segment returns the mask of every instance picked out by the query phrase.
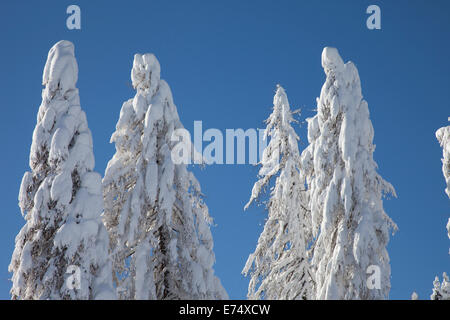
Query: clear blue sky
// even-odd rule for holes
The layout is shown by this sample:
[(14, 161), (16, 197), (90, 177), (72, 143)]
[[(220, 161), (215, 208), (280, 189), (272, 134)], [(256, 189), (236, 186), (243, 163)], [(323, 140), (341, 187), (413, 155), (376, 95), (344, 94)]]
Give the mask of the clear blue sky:
[[(13, 249), (15, 236), (24, 223), (17, 205), (17, 197), (22, 176), (28, 168), (29, 149), (40, 100), (42, 72), (48, 51), (55, 42), (64, 39), (74, 42), (79, 66), (79, 86), (82, 107), (86, 112), (93, 135), (97, 171), (102, 174), (115, 149), (109, 142), (123, 102), (135, 95), (131, 87), (130, 72), (134, 52), (153, 52), (161, 62), (162, 77), (169, 82), (182, 122), (191, 131), (195, 120), (203, 120), (203, 128), (261, 128), (270, 111), (275, 87), (278, 82), (286, 89), (292, 108), (302, 107), (302, 120), (314, 114), (315, 102), (325, 78), (319, 61), (323, 46), (336, 46), (345, 61), (352, 60), (359, 69), (364, 97), (368, 102), (375, 133), (376, 152), (374, 156), (382, 176), (396, 187), (398, 198), (385, 201), (385, 209), (400, 228), (391, 239), (388, 250), (391, 258), (392, 274), (390, 299), (408, 299), (415, 289), (424, 300), (430, 297), (434, 276), (450, 270), (449, 242), (445, 228), (450, 202), (444, 192), (444, 180), (441, 169), (442, 151), (435, 137), (435, 130), (446, 125), (449, 116), (450, 62), (450, 1), (336, 1), (332, 0), (254, 1), (159, 1), (17, 1), (0, 1), (0, 86), (2, 110), (0, 125), (2, 148), (0, 160), (1, 175), (0, 192), (2, 207), (0, 230), (0, 299), (8, 299), (10, 284), (7, 268)], [(217, 226), (213, 228), (216, 258), (215, 268), (231, 298), (244, 299), (249, 281), (240, 274), (249, 253), (253, 252), (266, 215), (262, 207), (253, 206), (248, 212), (242, 211), (256, 179), (257, 169), (250, 165), (217, 165), (194, 170), (202, 186), (208, 206)], [(71, 4), (79, 4), (82, 15), (82, 30), (66, 29), (66, 7)], [(366, 7), (374, 3), (381, 7), (382, 30), (366, 29)], [(306, 146), (306, 125), (295, 128), (302, 139), (300, 149)]]

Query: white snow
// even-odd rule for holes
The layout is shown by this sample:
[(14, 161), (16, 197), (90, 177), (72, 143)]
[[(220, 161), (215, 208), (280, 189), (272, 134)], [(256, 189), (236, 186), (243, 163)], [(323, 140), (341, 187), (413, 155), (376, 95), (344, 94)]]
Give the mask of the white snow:
[[(207, 208), (202, 199), (198, 182), (183, 164), (174, 164), (170, 154), (176, 144), (171, 139), (174, 130), (184, 128), (179, 119), (169, 86), (165, 81), (160, 79), (160, 64), (153, 54), (135, 54), (131, 75), (133, 86), (137, 91), (135, 97), (125, 102), (122, 107), (116, 129), (111, 138), (116, 147), (116, 153), (109, 162), (103, 179), (105, 208), (105, 222), (109, 231), (114, 259), (114, 273), (120, 299), (226, 299), (228, 296), (216, 276), (212, 267), (215, 260), (211, 233), (209, 229), (210, 219)], [(150, 280), (143, 285), (141, 281), (145, 278)]]
[(62, 40), (57, 43), (50, 49), (44, 70), (42, 84), (45, 86), (49, 93), (53, 93), (57, 90), (60, 90), (63, 95), (69, 90), (76, 90), (76, 83), (78, 79), (78, 66), (74, 54), (74, 46), (70, 41)]
[[(312, 219), (312, 229), (316, 240), (313, 247), (314, 253), (312, 262), (316, 280), (316, 299), (384, 299), (388, 297), (390, 286), (390, 273), (389, 258), (386, 248), (391, 228), (395, 230), (396, 226), (384, 211), (382, 199), (383, 193), (395, 193), (394, 188), (377, 174), (377, 165), (372, 158), (375, 147), (372, 143), (374, 132), (369, 116), (368, 106), (362, 97), (359, 75), (355, 65), (350, 62), (344, 64), (336, 48), (326, 47), (322, 54), (322, 63), (326, 76), (326, 81), (317, 100), (317, 115), (308, 120), (308, 140), (310, 144), (302, 153), (302, 165), (306, 172)], [(370, 265), (378, 265), (381, 271), (381, 289), (371, 291), (366, 285), (367, 276), (366, 271)]]
[[(108, 237), (100, 217), (103, 209), (100, 175), (93, 172), (94, 162), (91, 133), (87, 125), (86, 117), (79, 104), (78, 90), (76, 86), (78, 68), (74, 53), (74, 47), (71, 42), (63, 40), (55, 44), (49, 52), (43, 75), (43, 84), (42, 103), (39, 110), (30, 153), (30, 165), (31, 171), (24, 174), (19, 195), (19, 205), (27, 221), (16, 239), (16, 245), (9, 269), (13, 274), (13, 285), (11, 292), (13, 299), (89, 299), (104, 298), (113, 299), (115, 295), (112, 286), (111, 262), (108, 255)], [(66, 272), (71, 265), (80, 269), (80, 287), (72, 289), (65, 285)]]
[(445, 191), (450, 198), (450, 126), (446, 126), (448, 127), (443, 127), (438, 130), (437, 129), (436, 136), (437, 138), (442, 148), (443, 148), (442, 171), (446, 181), (447, 186)]
[(260, 197), (271, 180), (275, 179), (275, 185), (271, 191), (269, 200), (267, 204), (268, 217), (255, 250), (248, 258), (243, 271), (244, 275), (251, 275), (248, 292), (248, 299), (310, 299), (314, 297), (313, 279), (309, 267), (309, 257), (306, 247), (311, 238), (310, 216), (306, 209), (306, 196), (298, 147), (298, 137), (291, 125), (294, 121), (286, 94), (282, 87), (278, 86), (273, 103), (273, 111), (268, 120), (265, 135), (271, 138), (269, 144), (264, 150), (259, 173), (260, 178), (254, 185), (250, 199), (245, 208)]
[(443, 278), (442, 283), (440, 283), (439, 278), (435, 277), (433, 284), (434, 285), (433, 292), (430, 298), (432, 300), (450, 300), (450, 283), (449, 278), (445, 272), (443, 274)]
[[(442, 170), (444, 177), (446, 181), (446, 186), (445, 193), (450, 197), (450, 126), (446, 126), (448, 127), (443, 127), (436, 131), (436, 136), (443, 150), (442, 166)], [(438, 277), (435, 278), (433, 292), (431, 296), (431, 300), (450, 300), (450, 284), (449, 279), (445, 271), (443, 275), (443, 280), (442, 285), (439, 281)], [(449, 217), (446, 227), (448, 236), (450, 239), (450, 218)], [(450, 117), (448, 120), (450, 121)], [(449, 252), (450, 255), (450, 249)]]

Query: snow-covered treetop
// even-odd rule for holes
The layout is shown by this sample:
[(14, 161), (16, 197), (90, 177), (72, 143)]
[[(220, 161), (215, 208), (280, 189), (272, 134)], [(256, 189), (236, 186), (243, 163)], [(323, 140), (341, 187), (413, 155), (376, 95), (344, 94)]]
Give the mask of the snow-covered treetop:
[(306, 195), (300, 165), (300, 156), (298, 148), (298, 137), (292, 125), (295, 121), (288, 100), (285, 90), (279, 84), (273, 100), (273, 111), (266, 121), (265, 140), (270, 136), (270, 141), (264, 151), (259, 172), (260, 179), (255, 183), (250, 200), (245, 208), (262, 195), (271, 180), (275, 180), (274, 186), (270, 190), (270, 198), (266, 205), (268, 215), (263, 231), (258, 240), (258, 244), (254, 252), (250, 255), (242, 272), (246, 275), (251, 274), (248, 293), (248, 299), (309, 299), (313, 294), (313, 283), (309, 269), (307, 243), (310, 238), (310, 218), (306, 208)]
[[(450, 126), (446, 126), (448, 127), (443, 127), (438, 130), (437, 129), (436, 136), (440, 144), (443, 149), (443, 158), (442, 160), (443, 164), (442, 168), (444, 176), (446, 180), (447, 186), (445, 191), (450, 198)], [(449, 120), (450, 122), (450, 117)]]
[[(384, 212), (382, 199), (383, 193), (395, 194), (394, 188), (377, 173), (377, 165), (373, 158), (375, 147), (373, 143), (374, 132), (367, 103), (363, 98), (358, 70), (352, 62), (344, 63), (336, 48), (325, 47), (322, 53), (322, 66), (327, 77), (317, 101), (317, 113), (314, 117), (307, 119), (309, 146), (302, 152), (302, 165), (307, 177), (313, 232), (317, 237), (314, 248), (313, 265), (317, 266), (316, 281), (318, 299), (353, 299), (384, 298), (388, 296), (390, 271), (389, 258), (385, 248), (388, 242), (390, 229), (396, 229), (396, 225)], [(380, 267), (382, 275), (382, 290), (369, 292), (365, 284), (366, 268), (372, 264), (376, 264)]]
[(284, 89), (279, 85), (277, 85), (277, 90), (273, 100), (273, 111), (269, 118), (266, 120), (267, 126), (264, 132), (264, 139), (271, 138), (271, 142), (264, 150), (261, 162), (261, 167), (258, 174), (262, 179), (256, 182), (253, 188), (251, 198), (244, 208), (247, 209), (253, 201), (257, 199), (263, 187), (266, 186), (270, 179), (280, 171), (280, 159), (283, 155), (287, 158), (292, 157), (297, 161), (299, 160), (298, 142), (299, 138), (290, 124), (294, 121), (289, 105), (288, 99)]
[(152, 95), (157, 91), (160, 78), (160, 65), (156, 57), (152, 53), (143, 54), (135, 54), (133, 63), (133, 67), (131, 72), (131, 76), (133, 87), (138, 91), (148, 91)]
[[(50, 49), (43, 73), (43, 81), (42, 102), (39, 108), (36, 126), (34, 130), (30, 156), (30, 171), (24, 174), (19, 195), (19, 205), (27, 222), (16, 239), (16, 246), (9, 270), (14, 273), (11, 293), (13, 298), (30, 299), (69, 299), (113, 298), (111, 266), (108, 255), (108, 236), (101, 220), (103, 205), (102, 199), (101, 176), (93, 171), (95, 163), (92, 139), (85, 113), (81, 108), (77, 86), (78, 68), (74, 53), (74, 46), (71, 42), (63, 40), (58, 42)], [(65, 285), (66, 271), (71, 264), (81, 269), (80, 289), (73, 290)]]
[(442, 283), (440, 282), (438, 277), (436, 276), (434, 281), (433, 284), (434, 286), (432, 294), (430, 298), (432, 300), (450, 300), (450, 283), (448, 275), (444, 272), (443, 274), (443, 278)]
[[(442, 168), (443, 174), (446, 180), (446, 187), (445, 191), (450, 198), (450, 126), (449, 126), (438, 129), (436, 133), (436, 136), (443, 150)], [(450, 239), (450, 217), (446, 225), (448, 236)], [(449, 119), (450, 122), (450, 116)]]
[[(318, 107), (318, 112), (316, 116), (307, 119), (308, 125), (308, 140), (310, 145), (303, 153), (303, 166), (309, 173), (321, 178), (315, 180), (322, 185), (317, 185), (312, 194), (313, 200), (313, 207), (316, 203), (315, 198), (320, 196), (314, 193), (324, 189), (329, 181), (328, 176), (332, 177), (332, 172), (327, 173), (320, 171), (311, 171), (316, 165), (318, 170), (323, 164), (330, 163), (325, 159), (339, 156), (343, 162), (343, 168), (350, 176), (356, 165), (362, 172), (366, 171), (372, 174), (366, 178), (375, 180), (382, 190), (395, 196), (395, 191), (392, 185), (380, 178), (376, 172), (377, 166), (373, 159), (373, 153), (375, 149), (373, 142), (374, 132), (367, 103), (363, 98), (358, 70), (352, 62), (344, 63), (336, 48), (326, 47), (322, 53), (322, 63), (327, 79), (322, 88), (320, 97), (317, 101)], [(312, 211), (314, 229), (317, 233), (323, 216), (317, 208)], [(351, 206), (346, 205), (346, 211), (350, 210)], [(329, 145), (331, 149), (324, 153), (324, 148), (328, 149)], [(323, 152), (324, 158), (320, 161)]]
[(322, 53), (322, 66), (327, 74), (328, 74), (330, 70), (333, 70), (340, 71), (344, 69), (344, 63), (342, 59), (339, 54), (337, 49), (332, 47), (325, 47)]
[(50, 49), (43, 74), (43, 81), (42, 83), (51, 94), (59, 88), (64, 94), (66, 91), (75, 89), (78, 78), (78, 66), (74, 54), (74, 46), (70, 41), (62, 40), (58, 42)]
[[(178, 164), (173, 161), (172, 152), (179, 142), (172, 138), (177, 135), (177, 129), (184, 129), (175, 106), (170, 88), (166, 81), (160, 78), (160, 64), (153, 54), (135, 54), (131, 74), (132, 83), (137, 95), (123, 104), (115, 131), (111, 137), (111, 142), (115, 143), (116, 152), (108, 164), (103, 181), (105, 206), (105, 222), (110, 235), (114, 260), (114, 269), (120, 299), (137, 299), (226, 298), (227, 294), (214, 274), (213, 266), (215, 259), (213, 251), (213, 240), (209, 227), (212, 222), (202, 196), (200, 185), (194, 175), (189, 171), (184, 163)], [(191, 145), (191, 140), (182, 142)]]

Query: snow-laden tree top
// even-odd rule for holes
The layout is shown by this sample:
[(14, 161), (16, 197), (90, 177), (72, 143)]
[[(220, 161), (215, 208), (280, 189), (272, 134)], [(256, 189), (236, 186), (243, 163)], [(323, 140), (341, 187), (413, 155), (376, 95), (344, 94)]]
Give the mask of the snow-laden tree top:
[(43, 79), (42, 84), (52, 93), (59, 89), (64, 93), (69, 90), (72, 90), (76, 88), (76, 83), (78, 79), (78, 65), (74, 53), (74, 46), (70, 41), (62, 40), (58, 42), (50, 49), (43, 74)]
[[(446, 186), (445, 193), (450, 197), (450, 126), (440, 128), (436, 133), (436, 136), (440, 144), (443, 149), (442, 169), (446, 182)], [(448, 235), (450, 239), (450, 218), (449, 218), (446, 226)], [(450, 117), (449, 120), (450, 122)]]
[[(317, 299), (382, 299), (388, 296), (390, 285), (390, 272), (389, 259), (386, 248), (389, 238), (389, 230), (396, 227), (384, 211), (382, 199), (383, 192), (395, 194), (394, 188), (377, 173), (377, 165), (373, 159), (374, 146), (373, 141), (374, 131), (370, 120), (367, 102), (363, 100), (359, 75), (353, 62), (344, 63), (336, 48), (326, 47), (322, 53), (322, 66), (327, 77), (317, 101), (317, 115), (308, 120), (308, 140), (310, 144), (302, 154), (302, 166), (306, 172), (309, 192), (313, 231), (317, 238), (314, 248), (313, 264), (316, 269)], [(379, 267), (381, 279), (381, 289), (371, 290), (366, 284), (367, 268), (372, 265)]]
[(447, 184), (445, 191), (450, 198), (450, 126), (446, 126), (448, 127), (443, 127), (438, 130), (437, 129), (436, 136), (440, 144), (443, 149), (443, 155), (442, 164), (443, 162), (442, 168), (443, 174), (446, 180), (446, 184)]
[[(131, 76), (136, 95), (123, 104), (115, 131), (110, 140), (116, 145), (116, 152), (108, 164), (103, 181), (105, 205), (105, 222), (109, 231), (114, 259), (114, 274), (120, 299), (225, 299), (227, 295), (219, 280), (214, 274), (213, 265), (215, 261), (212, 236), (209, 227), (212, 221), (202, 195), (199, 182), (183, 163), (177, 165), (172, 158), (172, 152), (177, 144), (177, 129), (184, 129), (175, 106), (169, 85), (160, 78), (160, 64), (153, 54), (135, 54)], [(190, 140), (183, 143), (191, 144)]]
[(264, 134), (264, 139), (271, 139), (269, 145), (265, 148), (261, 162), (261, 167), (258, 173), (261, 179), (256, 182), (252, 190), (251, 198), (244, 208), (246, 210), (260, 195), (269, 182), (271, 178), (278, 174), (280, 170), (284, 169), (286, 165), (286, 161), (290, 161), (288, 165), (293, 165), (288, 169), (298, 170), (297, 165), (299, 160), (298, 141), (298, 137), (291, 125), (294, 121), (285, 90), (279, 85), (277, 85), (277, 90), (273, 100), (273, 112), (266, 121), (267, 125)]
[(135, 89), (139, 91), (147, 91), (151, 96), (156, 92), (160, 79), (160, 72), (161, 70), (159, 62), (153, 54), (148, 53), (143, 55), (137, 53), (134, 57), (133, 66), (131, 73), (132, 84)]
[(323, 67), (326, 74), (328, 74), (332, 72), (340, 72), (344, 70), (345, 66), (343, 61), (336, 48), (330, 47), (325, 47), (322, 53), (321, 61), (322, 63), (322, 67)]
[(298, 148), (298, 137), (292, 126), (294, 121), (285, 90), (279, 85), (273, 100), (273, 111), (266, 122), (265, 139), (270, 137), (270, 141), (264, 151), (259, 172), (260, 179), (254, 184), (251, 197), (245, 208), (261, 196), (271, 180), (275, 178), (275, 184), (270, 193), (270, 198), (267, 204), (268, 216), (263, 231), (258, 240), (258, 244), (254, 252), (249, 257), (243, 270), (244, 275), (251, 274), (248, 293), (248, 299), (311, 299), (314, 295), (312, 276), (310, 272), (308, 254), (306, 248), (311, 233), (309, 213), (306, 209), (306, 194), (303, 181), (301, 177), (300, 156)]
[[(101, 220), (101, 215), (103, 208), (101, 182), (101, 176), (93, 170), (95, 164), (91, 133), (88, 127), (85, 113), (81, 108), (76, 82), (78, 75), (78, 68), (74, 53), (74, 47), (71, 42), (63, 40), (55, 44), (49, 52), (43, 75), (44, 86), (30, 153), (30, 165), (31, 171), (24, 174), (19, 195), (19, 205), (27, 221), (16, 238), (16, 246), (9, 269), (13, 274), (13, 285), (11, 292), (14, 299), (102, 299), (115, 297), (112, 287), (112, 273), (108, 253), (108, 236)], [(75, 286), (68, 285), (69, 270), (79, 270), (80, 279), (75, 279)]]
[(443, 278), (442, 283), (440, 282), (438, 277), (436, 276), (434, 281), (433, 284), (434, 288), (433, 289), (432, 294), (430, 297), (431, 300), (450, 300), (450, 283), (449, 278), (445, 272), (443, 274)]

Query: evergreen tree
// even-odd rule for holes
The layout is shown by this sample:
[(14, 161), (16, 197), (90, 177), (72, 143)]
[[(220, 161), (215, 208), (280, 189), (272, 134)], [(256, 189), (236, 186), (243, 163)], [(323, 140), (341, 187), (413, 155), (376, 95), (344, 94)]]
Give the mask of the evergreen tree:
[(202, 196), (199, 183), (191, 172), (187, 170), (186, 163), (175, 163), (172, 156), (179, 144), (190, 145), (190, 141), (179, 141), (179, 132), (184, 129), (179, 119), (168, 84), (160, 78), (160, 66), (155, 56), (151, 54), (135, 54), (131, 76), (133, 85), (137, 92), (134, 98), (127, 101), (123, 104), (115, 131), (110, 140), (116, 144), (116, 153), (108, 164), (103, 182), (105, 206), (105, 221), (110, 235), (112, 250), (114, 257), (114, 278), (120, 299), (225, 299), (227, 295), (218, 278), (214, 275), (213, 266), (215, 259), (213, 251), (213, 241), (209, 226), (212, 222)]
[(270, 141), (263, 154), (259, 173), (260, 179), (255, 183), (250, 200), (246, 206), (246, 208), (254, 201), (259, 198), (269, 184), (271, 180), (275, 179), (275, 185), (270, 194), (270, 198), (267, 205), (268, 217), (255, 250), (249, 257), (243, 271), (244, 275), (251, 274), (248, 295), (248, 299), (283, 299), (287, 300), (300, 299), (310, 299), (314, 294), (312, 276), (309, 269), (309, 262), (307, 250), (307, 241), (311, 239), (310, 222), (309, 213), (306, 209), (305, 186), (301, 179), (300, 156), (298, 148), (298, 137), (291, 124), (294, 120), (285, 91), (282, 87), (278, 86), (274, 99), (273, 112), (267, 120), (267, 126), (265, 132), (265, 138), (271, 137)]
[[(315, 274), (317, 299), (387, 299), (390, 288), (390, 272), (389, 257), (386, 248), (389, 238), (390, 229), (397, 227), (383, 210), (382, 192), (395, 194), (394, 188), (376, 172), (377, 165), (373, 159), (375, 147), (372, 143), (374, 132), (369, 116), (368, 103), (362, 99), (359, 75), (355, 65), (351, 62), (344, 64), (336, 49), (327, 47), (322, 52), (322, 63), (326, 76), (326, 80), (317, 103), (317, 114), (308, 120), (308, 137), (309, 145), (302, 154), (302, 167), (306, 171), (313, 232), (316, 239), (313, 250), (313, 265)], [(380, 276), (380, 288), (369, 288), (367, 282), (369, 276), (368, 272), (376, 272), (375, 276)]]
[[(436, 136), (443, 150), (442, 168), (443, 174), (446, 180), (446, 187), (445, 191), (450, 198), (450, 126), (449, 126), (438, 129), (436, 133)], [(431, 300), (450, 300), (450, 284), (449, 279), (446, 273), (444, 271), (442, 285), (436, 275), (433, 285), (434, 285), (433, 292), (431, 296)], [(446, 225), (448, 236), (450, 239), (450, 217)]]
[[(446, 186), (445, 193), (450, 197), (450, 126), (449, 126), (438, 129), (436, 133), (436, 136), (443, 150), (442, 168), (443, 174), (446, 180)], [(446, 227), (447, 229), (449, 239), (450, 237), (450, 217)]]
[(11, 294), (13, 299), (113, 299), (115, 295), (112, 285), (112, 271), (108, 253), (108, 236), (101, 219), (103, 204), (101, 186), (101, 176), (93, 171), (94, 167), (93, 145), (85, 114), (81, 107), (77, 88), (78, 68), (74, 53), (74, 45), (68, 41), (60, 41), (53, 46), (49, 52), (43, 75), (43, 86), (42, 99), (33, 136), (29, 162), (31, 171), (24, 174), (19, 195), (19, 204), (26, 223), (16, 238), (16, 245), (8, 271), (13, 272)]
[(434, 286), (432, 295), (430, 296), (431, 300), (450, 300), (450, 282), (448, 277), (446, 273), (444, 271), (443, 275), (443, 279), (442, 284), (440, 282), (438, 277), (436, 277), (433, 283)]

